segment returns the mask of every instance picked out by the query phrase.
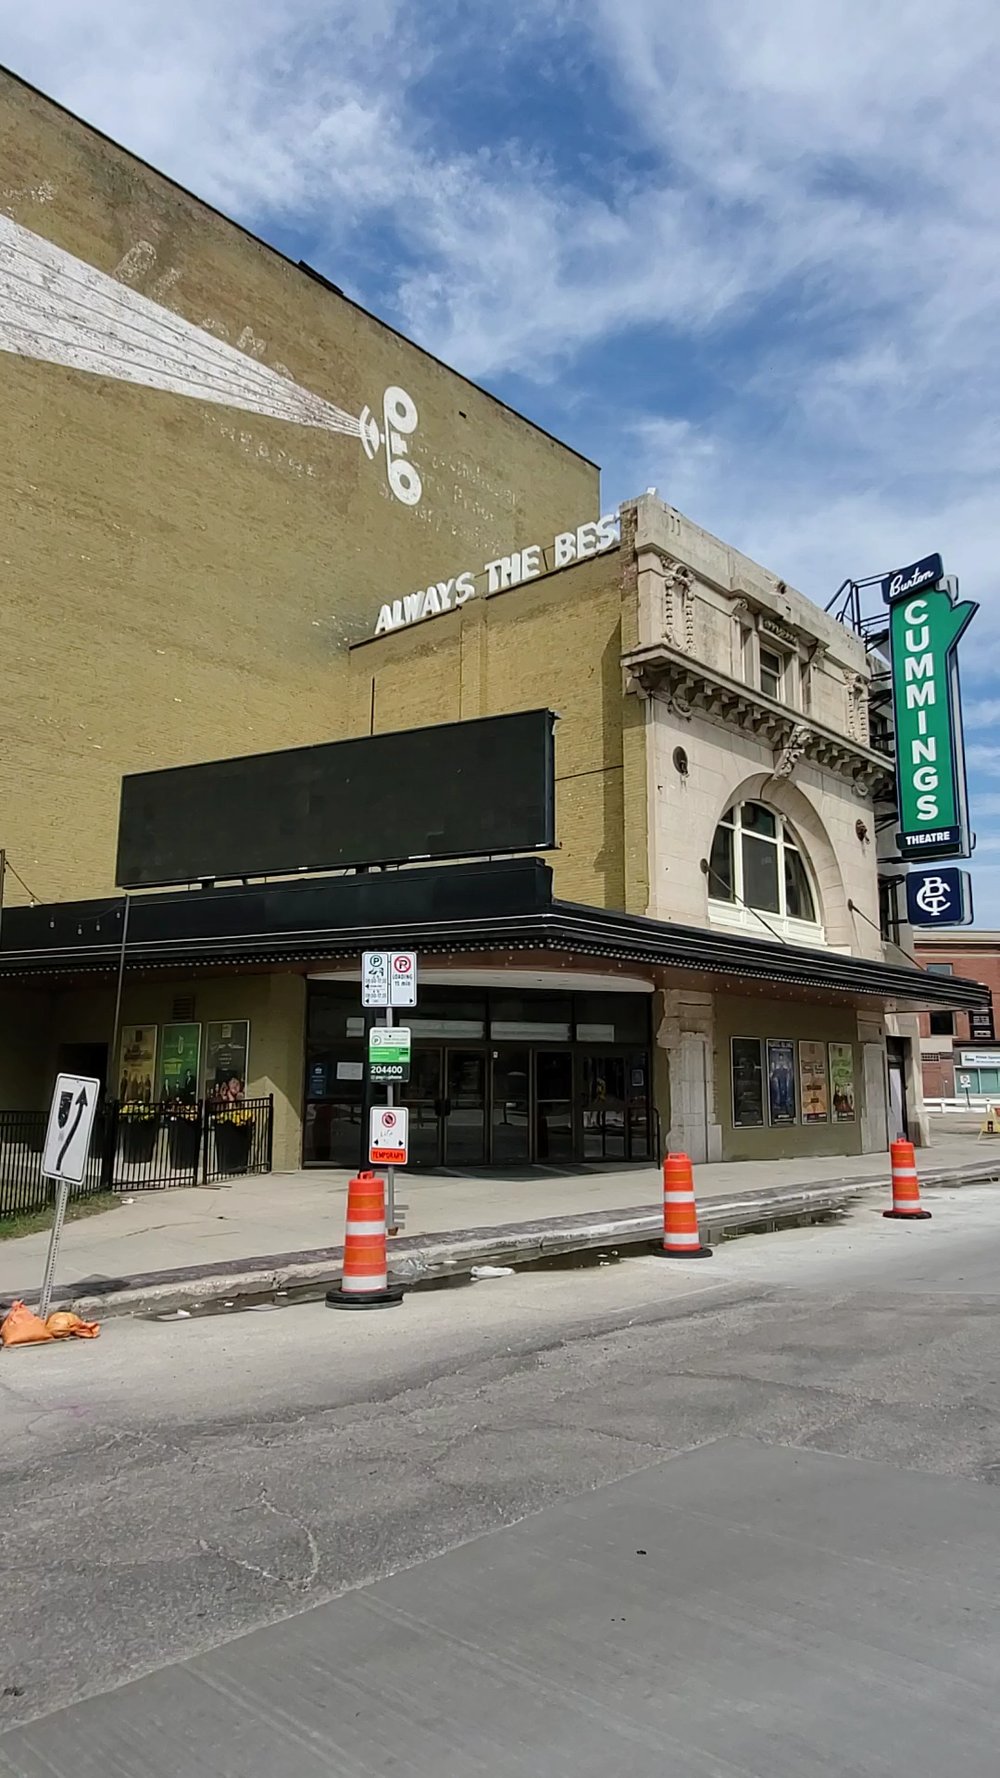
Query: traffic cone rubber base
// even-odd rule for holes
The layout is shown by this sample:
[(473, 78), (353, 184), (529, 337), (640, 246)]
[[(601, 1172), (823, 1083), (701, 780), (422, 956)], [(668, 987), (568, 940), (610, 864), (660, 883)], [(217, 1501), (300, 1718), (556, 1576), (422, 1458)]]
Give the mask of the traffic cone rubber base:
[(666, 1259), (678, 1260), (699, 1259), (713, 1256), (713, 1249), (703, 1245), (696, 1248), (672, 1251), (661, 1248), (656, 1249), (657, 1256)]
[(399, 1305), (403, 1299), (403, 1286), (391, 1284), (382, 1290), (359, 1292), (346, 1292), (340, 1287), (331, 1288), (326, 1294), (326, 1304), (332, 1308), (352, 1310), (373, 1309)]
[(926, 1220), (931, 1219), (932, 1212), (921, 1209), (910, 1211), (891, 1209), (882, 1212), (884, 1218), (899, 1220)]

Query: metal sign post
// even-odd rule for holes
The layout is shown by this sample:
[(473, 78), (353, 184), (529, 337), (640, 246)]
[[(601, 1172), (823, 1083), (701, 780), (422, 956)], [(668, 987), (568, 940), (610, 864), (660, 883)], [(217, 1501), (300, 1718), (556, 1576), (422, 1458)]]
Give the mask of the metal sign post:
[[(362, 958), (362, 1002), (364, 1007), (385, 1008), (385, 1026), (374, 1026), (369, 1038), (366, 1084), (380, 1079), (386, 1086), (386, 1109), (395, 1112), (403, 1138), (401, 1146), (376, 1152), (373, 1135), (369, 1145), (369, 1163), (374, 1164), (390, 1153), (401, 1155), (404, 1165), (407, 1153), (406, 1132), (408, 1116), (404, 1108), (396, 1109), (396, 1083), (402, 1084), (409, 1076), (409, 1031), (401, 1027), (398, 1039), (402, 1048), (405, 1030), (405, 1062), (397, 1062), (391, 1039), (371, 1041), (376, 1032), (394, 1031), (394, 1007), (415, 1007), (417, 995), (417, 954), (409, 951), (365, 951)], [(383, 1159), (386, 1169), (386, 1211), (387, 1231), (391, 1236), (398, 1233), (395, 1196), (395, 1170), (397, 1161)], [(385, 1063), (385, 1072), (373, 1069), (373, 1055), (380, 1046), (393, 1055), (393, 1063)], [(378, 1107), (369, 1113), (373, 1132), (378, 1118)]]
[(42, 1160), (42, 1175), (56, 1184), (55, 1210), (40, 1297), (39, 1314), (44, 1321), (49, 1311), (58, 1252), (68, 1199), (69, 1184), (83, 1184), (101, 1084), (96, 1078), (59, 1074), (56, 1080), (49, 1116)]
[[(396, 1235), (398, 1231), (395, 1202), (395, 1165), (389, 1164), (387, 1168), (386, 1181), (386, 1214), (387, 1234)], [(391, 1081), (386, 1084), (386, 1103), (389, 1108), (395, 1108), (395, 1089)], [(386, 1009), (386, 1028), (393, 1028), (393, 1010), (391, 1003)]]

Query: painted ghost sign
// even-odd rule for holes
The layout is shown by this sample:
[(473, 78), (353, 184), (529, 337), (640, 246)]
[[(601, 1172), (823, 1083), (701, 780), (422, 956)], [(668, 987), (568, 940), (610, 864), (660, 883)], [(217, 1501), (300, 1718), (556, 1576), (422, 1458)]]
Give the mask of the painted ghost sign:
[(241, 410), (295, 425), (311, 427), (357, 439), (370, 461), (384, 451), (387, 483), (394, 497), (406, 506), (416, 506), (423, 492), (420, 473), (410, 458), (410, 446), (418, 427), (417, 407), (405, 390), (391, 385), (381, 399), (381, 425), (366, 405), (358, 416), (330, 402), (10, 219), (0, 214), (0, 350), (95, 375)]

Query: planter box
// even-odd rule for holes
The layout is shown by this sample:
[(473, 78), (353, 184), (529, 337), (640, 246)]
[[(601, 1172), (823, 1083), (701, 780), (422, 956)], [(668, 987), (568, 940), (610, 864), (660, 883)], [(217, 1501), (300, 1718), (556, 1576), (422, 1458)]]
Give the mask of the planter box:
[(223, 1120), (216, 1123), (214, 1127), (216, 1164), (219, 1172), (232, 1175), (247, 1173), (253, 1132), (253, 1123), (238, 1124)]
[(142, 1119), (122, 1119), (119, 1132), (119, 1152), (122, 1160), (131, 1165), (147, 1165), (151, 1163), (154, 1155), (159, 1127), (159, 1117)]
[(176, 1171), (194, 1174), (197, 1166), (201, 1136), (200, 1119), (170, 1118), (168, 1122), (168, 1144), (170, 1167)]

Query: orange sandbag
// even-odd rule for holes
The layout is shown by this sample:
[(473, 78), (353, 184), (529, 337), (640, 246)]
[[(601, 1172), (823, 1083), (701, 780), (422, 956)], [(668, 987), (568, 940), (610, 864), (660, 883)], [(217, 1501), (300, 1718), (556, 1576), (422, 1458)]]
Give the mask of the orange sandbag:
[(100, 1330), (99, 1324), (83, 1320), (73, 1312), (65, 1311), (58, 1311), (50, 1314), (45, 1324), (50, 1337), (57, 1339), (73, 1337), (87, 1339), (98, 1337)]
[(0, 1343), (6, 1346), (23, 1345), (48, 1341), (55, 1337), (46, 1324), (22, 1302), (18, 1300), (13, 1303), (0, 1325)]

